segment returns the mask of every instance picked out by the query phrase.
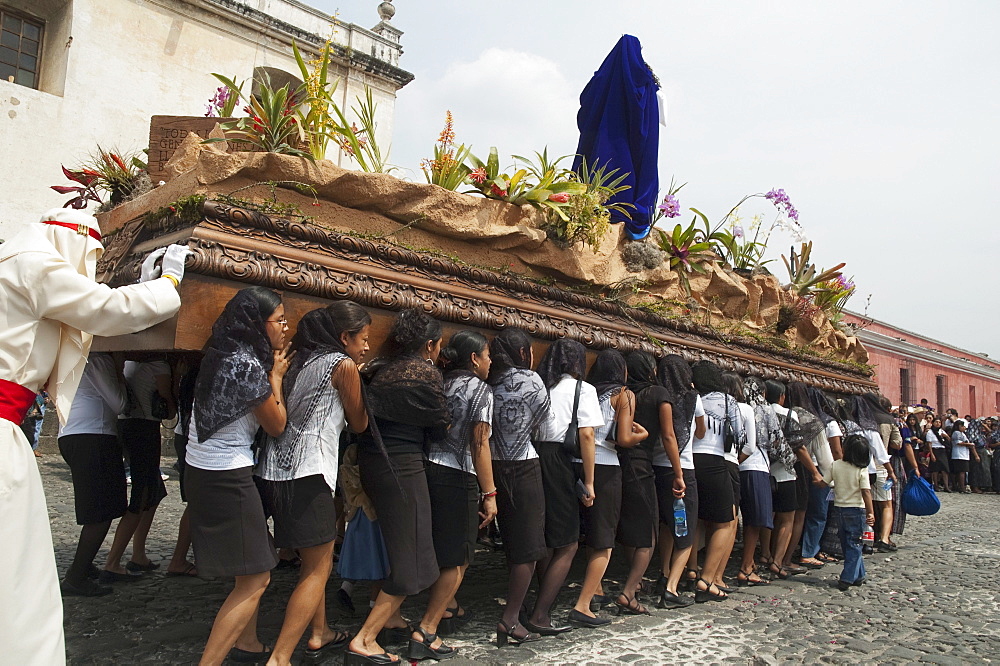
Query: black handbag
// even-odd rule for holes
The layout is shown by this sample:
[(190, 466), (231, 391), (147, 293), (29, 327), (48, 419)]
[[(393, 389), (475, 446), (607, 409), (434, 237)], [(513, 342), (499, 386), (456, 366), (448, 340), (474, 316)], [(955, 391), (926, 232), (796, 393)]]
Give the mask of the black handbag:
[(167, 401), (158, 392), (154, 391), (151, 402), (151, 416), (156, 419), (163, 420), (169, 418), (169, 407)]
[(579, 441), (578, 417), (577, 415), (581, 389), (582, 384), (582, 380), (578, 380), (576, 386), (573, 406), (571, 415), (571, 419), (561, 446), (563, 453), (572, 458), (582, 459)]
[(733, 450), (733, 449), (737, 444), (737, 437), (728, 413), (728, 401), (729, 397), (727, 393), (725, 396), (725, 421), (723, 429), (723, 437), (724, 451), (727, 453)]

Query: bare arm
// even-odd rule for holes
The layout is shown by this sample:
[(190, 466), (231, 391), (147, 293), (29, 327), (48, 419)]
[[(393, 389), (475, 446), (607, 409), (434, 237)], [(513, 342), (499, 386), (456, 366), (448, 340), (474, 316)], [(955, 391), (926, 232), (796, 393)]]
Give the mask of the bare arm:
[(489, 442), (491, 428), (489, 424), (481, 422), (474, 425), (471, 451), (473, 462), (481, 492), (485, 494), (494, 493), (482, 499), (482, 506), (479, 515), (481, 519), (480, 529), (484, 528), (493, 520), (497, 513), (496, 498), (495, 493), (496, 487), (493, 475), (491, 453)]
[(685, 497), (686, 487), (683, 477), (678, 444), (673, 426), (672, 409), (670, 403), (662, 402), (659, 408), (660, 430), (661, 439), (664, 450), (674, 470), (673, 493), (675, 497)]
[(707, 431), (706, 421), (704, 416), (698, 416), (695, 420), (695, 438), (700, 439), (704, 438)]
[(287, 371), (291, 357), (295, 354), (288, 355), (287, 348), (274, 351), (274, 364), (269, 375), (269, 380), (273, 393), (265, 399), (263, 403), (253, 410), (260, 425), (269, 436), (278, 437), (285, 429), (287, 422), (287, 415), (282, 388), (284, 375)]
[(594, 487), (595, 457), (595, 444), (594, 429), (591, 427), (579, 427), (579, 439), (583, 471), (583, 481), (588, 490), (590, 497), (579, 500), (586, 506), (592, 506), (596, 495)]
[(648, 438), (648, 432), (644, 427), (634, 421), (635, 404), (634, 395), (630, 390), (625, 389), (612, 399), (617, 421), (616, 443), (623, 448), (631, 448)]
[(866, 516), (866, 523), (870, 526), (874, 526), (875, 522), (875, 517), (872, 499), (872, 494), (870, 489), (862, 489), (862, 495), (865, 506)]
[(332, 385), (338, 391), (344, 410), (347, 423), (351, 431), (355, 433), (363, 433), (368, 427), (368, 417), (363, 400), (360, 375), (357, 366), (352, 359), (348, 358), (341, 361), (332, 374)]
[(828, 437), (828, 439), (832, 455), (834, 460), (841, 460), (843, 457), (843, 452), (841, 442), (842, 438), (840, 436)]

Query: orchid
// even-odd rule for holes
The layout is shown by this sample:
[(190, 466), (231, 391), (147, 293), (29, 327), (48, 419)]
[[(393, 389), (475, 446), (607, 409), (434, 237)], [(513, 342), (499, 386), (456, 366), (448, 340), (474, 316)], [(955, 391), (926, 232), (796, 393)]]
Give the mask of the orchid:
[(664, 217), (673, 218), (680, 216), (680, 202), (676, 197), (668, 193), (664, 198), (662, 202), (657, 208), (663, 213)]

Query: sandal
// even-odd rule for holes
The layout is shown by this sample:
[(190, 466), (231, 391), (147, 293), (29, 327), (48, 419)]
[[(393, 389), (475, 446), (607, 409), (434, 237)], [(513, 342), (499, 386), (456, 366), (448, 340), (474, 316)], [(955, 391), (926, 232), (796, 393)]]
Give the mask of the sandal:
[[(620, 614), (635, 615), (650, 615), (650, 611), (641, 604), (638, 601), (636, 597), (629, 597), (622, 593), (614, 603), (618, 608)], [(618, 600), (622, 598), (626, 599), (626, 604)]]
[(823, 552), (817, 554), (815, 559), (825, 563), (837, 563), (838, 559), (830, 555)]
[(385, 652), (366, 655), (361, 653), (356, 652), (349, 648), (345, 651), (344, 658), (344, 666), (386, 665), (397, 664), (401, 661), (398, 656)]
[[(737, 575), (737, 585), (740, 587), (751, 587), (770, 584), (769, 582), (759, 577), (753, 569), (748, 572), (740, 569)], [(756, 580), (750, 577), (752, 576), (757, 576)]]
[(228, 660), (232, 662), (243, 663), (262, 664), (267, 662), (270, 657), (272, 648), (267, 645), (263, 645), (263, 650), (256, 652), (248, 651), (233, 647), (227, 655)]
[(319, 648), (313, 649), (308, 647), (303, 654), (307, 659), (314, 660), (318, 659), (329, 652), (334, 651), (347, 645), (350, 641), (351, 637), (347, 633), (339, 631), (334, 631), (335, 637)]
[(165, 574), (168, 577), (197, 577), (198, 575), (196, 565), (192, 563), (186, 563), (184, 569), (181, 571), (166, 571)]
[[(714, 584), (710, 583), (699, 577), (695, 582), (695, 603), (703, 603), (707, 601), (715, 601), (720, 602), (727, 599), (728, 595), (720, 590), (717, 594), (710, 591)], [(698, 583), (704, 583), (707, 587), (703, 590), (697, 588)]]
[[(519, 624), (515, 623), (509, 627), (500, 619), (497, 626), (497, 648), (504, 647), (509, 643), (515, 645), (521, 645), (522, 643), (538, 641), (541, 637), (540, 634), (530, 632)], [(515, 633), (519, 627), (525, 632), (522, 636)]]
[(429, 634), (419, 624), (413, 627), (414, 633), (419, 633), (423, 639), (417, 640), (411, 636), (409, 643), (408, 656), (411, 661), (417, 661), (428, 658), (439, 660), (452, 656), (455, 651), (455, 649), (442, 643), (439, 647), (435, 648), (431, 646), (438, 638), (438, 634)]
[(153, 571), (159, 568), (160, 565), (151, 561), (144, 565), (133, 561), (128, 561), (125, 566), (126, 570), (133, 572), (146, 572)]
[[(685, 568), (684, 573), (678, 585), (678, 591), (693, 591), (700, 574), (697, 569)], [(694, 574), (693, 578), (688, 574)]]
[(819, 569), (823, 567), (824, 563), (817, 558), (801, 558), (798, 560), (798, 564), (809, 569)]
[(458, 605), (454, 608), (446, 608), (446, 612), (450, 613), (451, 617), (444, 617), (439, 621), (437, 633), (442, 636), (454, 633), (469, 622), (473, 616), (471, 611)]

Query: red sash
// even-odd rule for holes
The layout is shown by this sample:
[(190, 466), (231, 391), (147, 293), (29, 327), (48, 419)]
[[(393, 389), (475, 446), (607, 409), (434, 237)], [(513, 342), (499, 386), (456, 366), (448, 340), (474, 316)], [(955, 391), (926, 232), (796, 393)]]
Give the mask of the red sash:
[(0, 378), (0, 418), (7, 420), (20, 425), (36, 397), (35, 392), (23, 386)]

